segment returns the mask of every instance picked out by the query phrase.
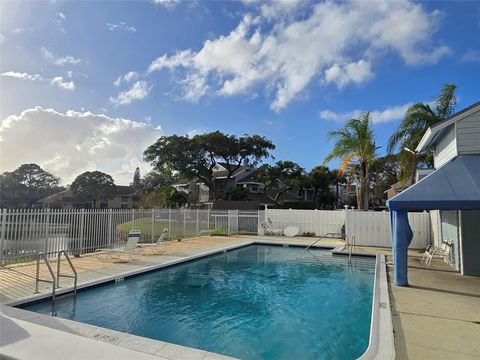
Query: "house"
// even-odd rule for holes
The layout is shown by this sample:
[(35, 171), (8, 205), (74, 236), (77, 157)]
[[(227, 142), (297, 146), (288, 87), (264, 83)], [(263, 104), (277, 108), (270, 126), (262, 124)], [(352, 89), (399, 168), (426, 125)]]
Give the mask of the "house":
[[(94, 200), (75, 196), (71, 190), (68, 187), (67, 189), (39, 200), (37, 203), (39, 207), (46, 208), (77, 209), (88, 209), (95, 208)], [(133, 201), (132, 197), (134, 194), (134, 189), (129, 186), (120, 186), (116, 185), (116, 191), (114, 199), (103, 201), (104, 200), (99, 201), (98, 208), (105, 209), (133, 209)]]
[(399, 285), (407, 285), (407, 271), (406, 267), (407, 251), (411, 238), (406, 211), (411, 210), (432, 210), (438, 214), (439, 229), (434, 245), (439, 246), (444, 241), (451, 241), (451, 254), (448, 260), (452, 266), (464, 275), (480, 275), (480, 243), (479, 239), (480, 221), (480, 101), (471, 106), (451, 116), (428, 129), (421, 140), (416, 150), (419, 153), (433, 149), (434, 162), (435, 170), (410, 187), (388, 201), (388, 205), (392, 214), (392, 239), (394, 256), (396, 260), (395, 269), (395, 283)]
[[(213, 169), (213, 175), (216, 185), (222, 191), (234, 188), (244, 189), (246, 196), (245, 201), (256, 203), (255, 205), (250, 204), (248, 207), (262, 208), (265, 206), (272, 206), (276, 204), (272, 199), (276, 194), (275, 189), (268, 189), (265, 192), (265, 184), (257, 179), (261, 170), (245, 166), (241, 166), (232, 173), (231, 177), (227, 181), (228, 171), (225, 164), (219, 163)], [(176, 189), (193, 195), (191, 201), (195, 203), (194, 205), (200, 207), (212, 207), (215, 201), (213, 195), (209, 189), (204, 183), (196, 181), (183, 180), (179, 181), (173, 185)], [(289, 200), (312, 201), (314, 196), (314, 189), (302, 189), (298, 191), (296, 190), (287, 191), (281, 195), (280, 200)], [(224, 202), (221, 207), (238, 206), (237, 202), (229, 204)]]

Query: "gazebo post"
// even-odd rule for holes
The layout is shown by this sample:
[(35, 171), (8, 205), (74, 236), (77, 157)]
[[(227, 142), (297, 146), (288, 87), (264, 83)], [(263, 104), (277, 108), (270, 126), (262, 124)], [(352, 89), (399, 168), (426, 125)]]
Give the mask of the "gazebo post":
[(408, 286), (408, 249), (413, 237), (413, 233), (410, 227), (408, 219), (408, 212), (404, 209), (390, 209), (392, 239), (392, 249), (394, 269), (394, 284), (398, 286)]

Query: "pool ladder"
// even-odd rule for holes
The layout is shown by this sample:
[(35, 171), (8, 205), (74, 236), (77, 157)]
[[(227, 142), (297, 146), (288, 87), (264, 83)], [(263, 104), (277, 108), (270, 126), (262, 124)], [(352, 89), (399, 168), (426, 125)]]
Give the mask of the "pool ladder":
[(336, 236), (341, 234), (335, 233), (326, 233), (320, 237), (311, 244), (306, 247), (305, 250), (306, 251), (307, 251), (313, 246), (321, 240), (325, 238)]
[[(36, 274), (35, 289), (35, 293), (39, 293), (39, 283), (41, 282), (52, 283), (52, 307), (54, 303), (56, 295), (56, 289), (60, 287), (60, 278), (65, 277), (74, 278), (73, 293), (75, 297), (77, 293), (77, 288), (78, 276), (77, 272), (69, 256), (65, 250), (58, 251), (57, 260), (57, 274), (55, 275), (50, 263), (46, 254), (42, 252), (38, 253), (36, 264)], [(60, 267), (60, 262), (62, 253), (64, 255), (74, 275), (61, 274)], [(51, 278), (51, 280), (41, 279), (40, 276), (40, 263), (42, 259), (46, 265)]]

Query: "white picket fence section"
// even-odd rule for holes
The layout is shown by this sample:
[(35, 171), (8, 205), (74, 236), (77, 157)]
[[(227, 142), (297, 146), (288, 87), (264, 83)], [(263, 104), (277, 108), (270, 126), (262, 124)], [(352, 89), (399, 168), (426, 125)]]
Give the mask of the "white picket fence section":
[[(355, 211), (348, 210), (345, 214), (345, 226), (346, 232), (349, 238), (355, 237), (355, 244), (363, 246), (391, 247), (391, 235), (390, 216), (388, 212), (377, 212)], [(413, 249), (425, 249), (430, 242), (430, 218), (429, 213), (425, 212), (419, 213), (412, 212), (408, 214), (410, 226), (413, 233), (413, 238), (409, 247)]]
[(314, 233), (318, 236), (329, 233), (342, 234), (345, 218), (345, 211), (341, 210), (336, 211), (328, 210), (311, 210), (279, 209), (267, 209), (265, 212), (265, 217), (271, 220), (274, 228), (283, 228), (290, 225), (298, 226), (299, 230), (299, 235), (306, 233)]

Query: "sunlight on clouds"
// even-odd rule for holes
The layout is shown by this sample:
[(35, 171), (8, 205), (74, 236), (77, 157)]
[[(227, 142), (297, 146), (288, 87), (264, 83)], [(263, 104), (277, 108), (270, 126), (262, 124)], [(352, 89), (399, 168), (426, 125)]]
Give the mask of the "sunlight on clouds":
[(131, 181), (136, 165), (145, 171), (149, 168), (142, 160), (142, 152), (162, 134), (160, 128), (152, 127), (144, 123), (120, 118), (112, 118), (105, 115), (83, 112), (69, 111), (63, 113), (50, 109), (37, 107), (23, 111), (19, 116), (13, 115), (3, 120), (0, 127), (0, 146), (3, 155), (0, 160), (0, 172), (13, 170), (21, 164), (26, 163), (36, 163), (48, 171), (60, 176), (65, 184), (70, 183), (79, 174), (85, 171), (99, 170), (111, 174), (118, 184), (127, 184)]
[[(341, 88), (349, 84), (361, 84), (374, 77), (371, 60), (387, 52), (395, 52), (409, 65), (417, 65), (435, 63), (450, 52), (448, 47), (436, 44), (433, 37), (437, 30), (441, 15), (438, 11), (429, 12), (422, 5), (407, 1), (395, 2), (323, 2), (311, 6), (304, 2), (290, 1), (252, 2), (249, 13), (245, 14), (237, 27), (228, 34), (206, 41), (198, 52), (188, 49), (170, 55), (164, 54), (153, 61), (148, 68), (147, 74), (164, 69), (170, 70), (181, 88), (181, 96), (186, 100), (195, 102), (207, 95), (230, 96), (249, 93), (254, 87), (262, 86), (268, 94), (272, 94), (271, 108), (276, 111), (283, 109), (304, 90), (314, 77), (320, 78), (322, 84), (332, 83)], [(296, 12), (288, 11), (309, 5), (309, 11), (295, 17)], [(274, 23), (271, 28), (266, 23)]]
[(59, 77), (55, 77), (51, 80), (51, 84), (56, 86), (62, 89), (71, 91), (75, 90), (75, 85), (73, 81), (64, 81), (64, 78), (61, 76), (57, 76)]
[(127, 83), (138, 78), (138, 73), (133, 71), (130, 71), (124, 75), (120, 76), (115, 80), (114, 85), (118, 87), (119, 86), (123, 83)]
[(0, 76), (5, 77), (9, 77), (18, 79), (22, 80), (35, 81), (42, 81), (44, 80), (41, 75), (37, 74), (30, 74), (23, 72), (23, 73), (12, 71), (1, 73)]
[[(370, 111), (372, 122), (376, 124), (399, 120), (403, 118), (406, 112), (413, 103), (408, 103), (401, 105), (393, 106), (380, 111), (376, 110)], [(361, 114), (369, 110), (363, 110), (357, 109), (352, 111), (346, 112), (335, 112), (328, 110), (323, 110), (319, 112), (320, 119), (339, 122), (345, 122), (353, 118), (359, 118)]]
[(125, 105), (129, 104), (134, 101), (143, 99), (147, 97), (152, 88), (146, 81), (136, 81), (129, 90), (123, 91), (119, 93), (117, 97), (111, 97), (110, 102), (116, 106), (121, 105)]

